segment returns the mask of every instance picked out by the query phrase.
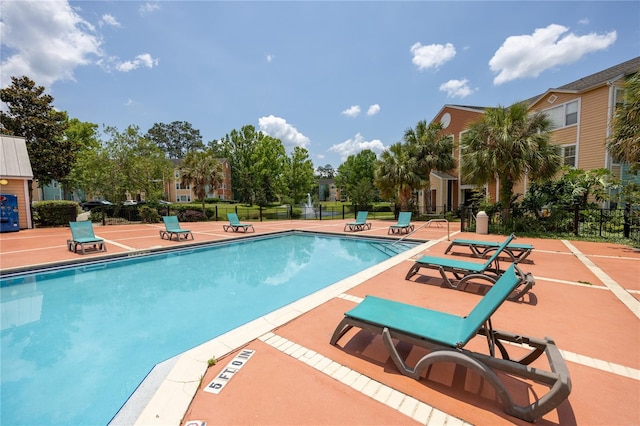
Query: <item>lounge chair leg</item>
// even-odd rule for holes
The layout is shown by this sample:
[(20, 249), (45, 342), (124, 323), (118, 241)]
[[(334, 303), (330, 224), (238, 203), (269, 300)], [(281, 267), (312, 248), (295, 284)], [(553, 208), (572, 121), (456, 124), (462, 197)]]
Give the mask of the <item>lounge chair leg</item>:
[(330, 343), (330, 344), (335, 346), (342, 336), (348, 332), (353, 326), (353, 325), (348, 322), (346, 318), (339, 323), (334, 332), (331, 338)]
[(405, 277), (405, 280), (408, 280), (418, 272), (420, 268), (420, 265), (416, 262), (410, 269), (407, 273)]
[(435, 363), (442, 362), (452, 362), (474, 370), (492, 385), (503, 403), (503, 408), (507, 413), (514, 407), (514, 403), (507, 391), (505, 387), (494, 372), (487, 366), (475, 359), (461, 352), (450, 349), (437, 350), (426, 355), (417, 362), (414, 368), (409, 368), (399, 355), (393, 343), (390, 331), (385, 327), (382, 333), (383, 341), (387, 350), (395, 365), (401, 373), (419, 381), (423, 370)]

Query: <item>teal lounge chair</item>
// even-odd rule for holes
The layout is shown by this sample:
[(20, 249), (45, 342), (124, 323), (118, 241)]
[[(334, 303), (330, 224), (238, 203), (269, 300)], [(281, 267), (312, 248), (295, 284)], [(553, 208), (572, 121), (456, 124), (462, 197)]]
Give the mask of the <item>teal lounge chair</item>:
[[(547, 337), (540, 339), (492, 329), (491, 316), (520, 284), (521, 284), (513, 263), (467, 316), (460, 316), (370, 296), (366, 297), (359, 305), (347, 312), (333, 333), (330, 342), (334, 346), (353, 327), (380, 334), (391, 359), (401, 373), (418, 380), (426, 369), (427, 378), (435, 364), (441, 362), (458, 364), (476, 372), (489, 384), (493, 386), (502, 403), (504, 411), (510, 415), (532, 422), (554, 409), (567, 398), (571, 390), (571, 380), (566, 364), (553, 340)], [(550, 387), (549, 391), (528, 405), (519, 405), (512, 398), (506, 385), (501, 380), (502, 376), (507, 382), (519, 379), (532, 380)], [(408, 366), (394, 345), (394, 340), (425, 348), (431, 351), (416, 362), (414, 367)], [(464, 347), (477, 335), (484, 336), (488, 344), (488, 353), (475, 352)], [(505, 342), (524, 346), (528, 351), (521, 359), (510, 358)], [(545, 352), (551, 371), (546, 371), (537, 363), (535, 369), (529, 365), (539, 357)], [(500, 354), (501, 358), (496, 357), (496, 347)], [(401, 352), (409, 354), (406, 348)], [(493, 370), (503, 373), (498, 375)]]
[(411, 212), (399, 212), (397, 224), (392, 225), (389, 227), (388, 234), (398, 233), (401, 234), (404, 232), (408, 234), (414, 230), (414, 225), (410, 223), (412, 214)]
[(344, 231), (361, 231), (365, 229), (371, 229), (371, 223), (367, 223), (368, 211), (358, 211), (356, 219), (357, 221), (345, 224)]
[(174, 235), (176, 237), (176, 241), (180, 241), (181, 239), (188, 240), (190, 235), (192, 241), (194, 238), (192, 232), (189, 230), (181, 229), (177, 216), (163, 216), (163, 221), (165, 226), (165, 230), (160, 230), (159, 232), (161, 239), (165, 239), (172, 240)]
[[(416, 274), (422, 268), (426, 268), (438, 270), (444, 282), (452, 288), (463, 290), (470, 283), (476, 283), (480, 280), (490, 282), (492, 285), (502, 275), (503, 271), (500, 266), (500, 255), (503, 251), (516, 236), (512, 233), (506, 240), (497, 247), (491, 257), (483, 264), (449, 258), (445, 258), (430, 256), (424, 256), (417, 260), (407, 273), (405, 279), (408, 280)], [(521, 280), (521, 287), (509, 298), (515, 300), (519, 298), (532, 288), (535, 283), (533, 276), (529, 273), (525, 273), (515, 265), (515, 269)], [(447, 275), (448, 273), (453, 275), (455, 282)]]
[(246, 224), (240, 223), (239, 219), (236, 213), (227, 213), (227, 216), (229, 223), (228, 225), (223, 225), (224, 232), (227, 232), (230, 228), (234, 232), (241, 230), (246, 233), (250, 227), (253, 232), (256, 232), (252, 224)]
[(86, 245), (91, 246), (94, 251), (106, 251), (106, 246), (103, 239), (96, 237), (93, 230), (92, 223), (89, 221), (84, 221), (80, 222), (69, 222), (72, 235), (72, 239), (67, 240), (67, 246), (69, 251), (73, 251), (74, 253), (78, 253), (78, 246), (80, 246), (82, 254), (85, 254)]
[[(454, 239), (445, 251), (445, 254), (449, 253), (454, 246), (465, 246), (469, 248), (475, 257), (486, 257), (491, 252), (497, 249), (501, 243), (475, 240), (463, 239)], [(513, 262), (519, 262), (527, 258), (533, 250), (535, 248), (530, 244), (510, 244), (502, 250), (509, 256)]]

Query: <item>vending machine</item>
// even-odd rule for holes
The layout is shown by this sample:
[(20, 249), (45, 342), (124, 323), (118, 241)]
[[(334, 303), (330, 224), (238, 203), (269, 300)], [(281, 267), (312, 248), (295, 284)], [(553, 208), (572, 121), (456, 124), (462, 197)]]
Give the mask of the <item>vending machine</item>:
[(0, 232), (14, 232), (19, 231), (20, 227), (19, 224), (18, 205), (17, 196), (8, 194), (0, 194)]

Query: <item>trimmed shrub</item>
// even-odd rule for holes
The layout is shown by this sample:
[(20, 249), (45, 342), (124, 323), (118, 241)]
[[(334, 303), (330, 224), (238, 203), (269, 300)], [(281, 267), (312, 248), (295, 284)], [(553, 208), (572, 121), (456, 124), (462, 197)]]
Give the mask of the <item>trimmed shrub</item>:
[(52, 200), (50, 201), (41, 201), (33, 203), (34, 219), (37, 225), (46, 226), (56, 226), (67, 225), (71, 221), (75, 221), (80, 211), (80, 207), (78, 203), (73, 201), (59, 200)]
[(138, 209), (143, 222), (148, 223), (159, 223), (162, 219), (160, 215), (156, 209), (148, 206), (142, 206)]
[(177, 212), (177, 216), (181, 222), (189, 222), (206, 221), (206, 217), (201, 211), (193, 210), (188, 209), (183, 211)]

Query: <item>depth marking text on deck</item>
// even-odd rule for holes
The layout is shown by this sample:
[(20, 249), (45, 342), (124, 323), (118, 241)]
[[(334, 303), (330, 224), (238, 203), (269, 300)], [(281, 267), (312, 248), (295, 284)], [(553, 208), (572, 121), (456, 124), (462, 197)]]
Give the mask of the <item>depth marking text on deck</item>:
[(230, 361), (225, 367), (204, 389), (204, 391), (215, 394), (219, 394), (229, 381), (246, 363), (255, 352), (255, 350), (244, 349)]

